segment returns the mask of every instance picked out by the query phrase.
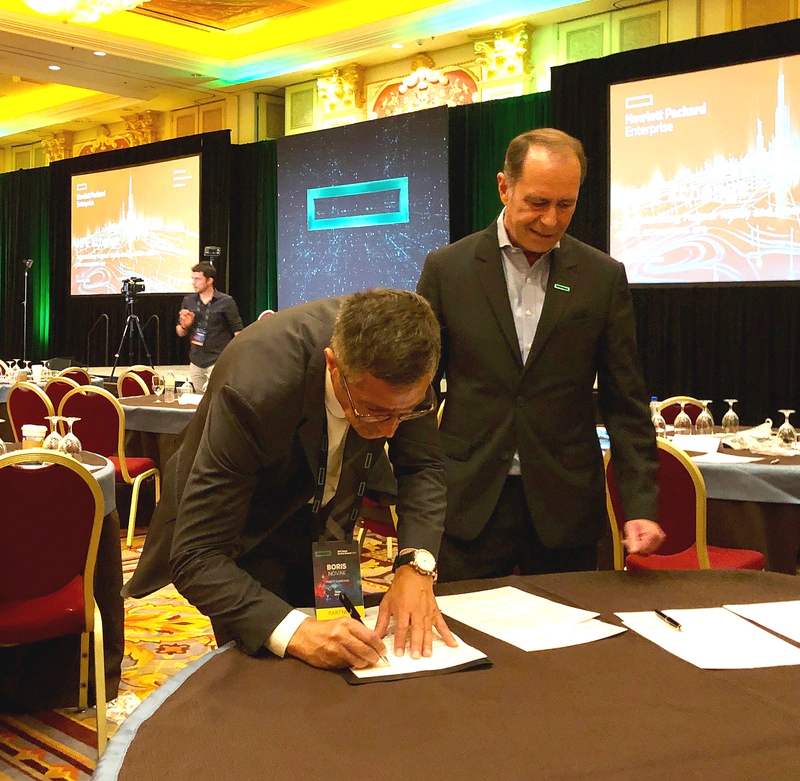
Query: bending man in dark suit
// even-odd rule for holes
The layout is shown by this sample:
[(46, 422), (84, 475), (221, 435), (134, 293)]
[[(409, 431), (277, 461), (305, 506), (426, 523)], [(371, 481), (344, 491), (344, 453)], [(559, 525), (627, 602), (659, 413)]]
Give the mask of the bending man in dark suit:
[[(222, 353), (200, 407), (183, 434), (179, 449), (165, 469), (163, 496), (155, 514), (139, 566), (123, 593), (141, 597), (171, 580), (190, 602), (211, 618), (219, 643), (235, 638), (250, 655), (265, 647), (279, 655), (290, 654), (318, 667), (367, 666), (386, 653), (381, 638), (392, 615), (397, 623), (395, 653), (402, 653), (410, 629), (412, 656), (431, 655), (431, 626), (454, 645), (433, 597), (433, 577), (416, 564), (414, 549), (438, 552), (445, 507), (445, 483), (436, 429), (431, 381), (439, 358), (439, 326), (425, 299), (406, 291), (377, 290), (320, 301), (284, 310), (245, 329)], [(358, 506), (356, 479), (349, 497), (341, 497), (336, 488), (347, 482), (343, 453), (350, 434), (356, 446), (375, 454), (376, 466), (364, 474), (368, 487), (378, 479), (387, 437), (397, 485), (400, 544), (411, 563), (398, 567), (392, 587), (383, 599), (375, 633), (351, 618), (316, 622), (291, 607), (313, 605), (311, 545), (325, 530), (325, 508), (343, 504), (348, 518)]]
[(587, 163), (580, 142), (556, 129), (528, 131), (511, 142), (498, 183), (504, 211), (490, 227), (428, 255), (417, 290), (429, 300), (442, 326), (442, 359), (440, 370), (448, 384), (440, 433), (448, 484), (447, 515), (439, 562), (441, 580), (504, 576), (518, 566), (523, 574), (596, 568), (596, 546), (606, 527), (604, 476), (592, 401), (593, 383), (597, 375), (600, 410), (609, 433), (626, 514), (625, 543), (630, 552), (652, 553), (665, 538), (655, 519), (657, 459), (636, 346), (634, 316), (624, 267), (607, 255), (564, 234), (576, 206)]

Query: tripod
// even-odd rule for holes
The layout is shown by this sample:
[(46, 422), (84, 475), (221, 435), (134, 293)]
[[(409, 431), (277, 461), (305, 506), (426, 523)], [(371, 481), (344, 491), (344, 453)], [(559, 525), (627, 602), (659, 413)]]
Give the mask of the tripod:
[(116, 353), (114, 362), (109, 379), (113, 379), (126, 337), (128, 340), (128, 354), (129, 366), (134, 365), (134, 336), (138, 332), (140, 343), (144, 350), (149, 367), (153, 365), (151, 355), (146, 342), (139, 319), (134, 310), (135, 304), (135, 297), (126, 294), (126, 304), (128, 311), (125, 327)]

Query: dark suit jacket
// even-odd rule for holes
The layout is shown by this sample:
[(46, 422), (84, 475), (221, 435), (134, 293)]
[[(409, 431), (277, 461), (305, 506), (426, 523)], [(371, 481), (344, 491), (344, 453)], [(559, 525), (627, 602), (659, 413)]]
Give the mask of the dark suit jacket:
[(431, 304), (442, 325), (443, 355), (440, 371), (447, 377), (447, 394), (440, 434), (448, 483), (446, 533), (466, 541), (476, 538), (487, 522), (497, 502), (514, 453), (518, 448), (527, 501), (538, 535), (548, 548), (590, 545), (601, 537), (607, 524), (601, 452), (596, 434), (592, 392), (594, 380), (598, 374), (599, 404), (611, 441), (627, 518), (657, 518), (656, 453), (636, 345), (634, 316), (624, 266), (605, 254), (565, 235), (553, 255), (542, 314), (528, 360), (522, 364), (497, 238), (495, 222), (489, 228), (429, 254), (417, 289)]
[[(215, 367), (207, 394), (182, 436), (180, 447), (165, 469), (163, 494), (153, 519), (140, 564), (123, 593), (140, 597), (172, 580), (183, 595), (251, 653), (259, 649), (291, 607), (264, 587), (236, 563), (301, 509), (312, 498), (323, 429), (326, 424), (324, 401), (325, 371), (324, 348), (329, 345), (334, 320), (342, 299), (328, 299), (288, 309), (250, 325), (226, 347)], [(370, 471), (369, 488), (390, 489), (385, 480), (397, 481), (400, 544), (438, 552), (445, 509), (445, 484), (434, 415), (402, 423), (389, 443), (394, 479), (385, 459)]]

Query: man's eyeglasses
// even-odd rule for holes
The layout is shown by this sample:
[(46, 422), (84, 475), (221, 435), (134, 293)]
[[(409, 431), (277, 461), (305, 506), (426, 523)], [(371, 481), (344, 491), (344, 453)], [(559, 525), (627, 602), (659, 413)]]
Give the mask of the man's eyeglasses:
[(342, 384), (346, 392), (353, 414), (357, 419), (366, 423), (382, 423), (391, 420), (396, 420), (401, 422), (422, 417), (431, 413), (436, 409), (436, 397), (432, 386), (428, 386), (426, 395), (422, 402), (413, 409), (406, 412), (378, 414), (363, 414), (357, 409), (348, 386), (344, 372), (339, 367), (339, 372), (342, 380)]

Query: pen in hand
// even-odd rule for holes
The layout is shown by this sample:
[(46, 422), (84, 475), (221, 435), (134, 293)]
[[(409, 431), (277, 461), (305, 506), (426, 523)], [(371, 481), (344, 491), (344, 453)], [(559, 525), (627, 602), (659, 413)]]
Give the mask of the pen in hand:
[(678, 631), (682, 631), (682, 625), (677, 621), (673, 618), (667, 615), (663, 612), (659, 610), (654, 610), (655, 614), (666, 623), (670, 626)]
[[(348, 596), (344, 591), (339, 591), (338, 596), (339, 600), (345, 608), (352, 619), (353, 619), (364, 625), (364, 623), (359, 612)], [(382, 655), (379, 657), (387, 666), (391, 666), (386, 656)]]

